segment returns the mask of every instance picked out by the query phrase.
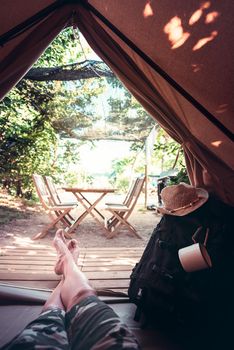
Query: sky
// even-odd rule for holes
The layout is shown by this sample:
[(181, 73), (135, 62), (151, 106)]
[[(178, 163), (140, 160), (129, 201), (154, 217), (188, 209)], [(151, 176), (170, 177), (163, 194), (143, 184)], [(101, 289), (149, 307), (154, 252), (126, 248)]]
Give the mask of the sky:
[(97, 142), (97, 147), (92, 149), (90, 144), (87, 144), (80, 147), (80, 153), (81, 163), (83, 167), (87, 172), (92, 173), (102, 173), (111, 172), (111, 164), (114, 159), (120, 159), (127, 156), (129, 153), (130, 143), (123, 141), (116, 141), (104, 140)]

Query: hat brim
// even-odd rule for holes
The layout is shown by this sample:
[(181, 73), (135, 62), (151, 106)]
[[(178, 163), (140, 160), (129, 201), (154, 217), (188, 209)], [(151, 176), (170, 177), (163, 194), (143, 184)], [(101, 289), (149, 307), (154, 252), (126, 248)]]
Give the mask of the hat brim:
[(157, 207), (157, 211), (158, 213), (170, 215), (175, 216), (184, 216), (194, 211), (200, 207), (208, 200), (209, 196), (208, 192), (204, 189), (200, 188), (196, 188), (196, 191), (199, 198), (199, 201), (198, 201), (193, 205), (183, 209), (178, 210), (174, 212), (172, 212), (166, 209), (162, 205), (161, 207)]

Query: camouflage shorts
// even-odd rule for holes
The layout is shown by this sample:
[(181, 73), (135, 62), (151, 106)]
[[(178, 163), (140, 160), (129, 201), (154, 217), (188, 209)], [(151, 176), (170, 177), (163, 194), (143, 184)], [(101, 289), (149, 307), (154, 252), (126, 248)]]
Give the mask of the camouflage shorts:
[(52, 309), (42, 312), (37, 319), (32, 322), (16, 337), (1, 349), (8, 350), (21, 349), (23, 350), (36, 349), (40, 350), (45, 349), (64, 350), (68, 349), (81, 350), (116, 350), (127, 349), (131, 350), (140, 349), (139, 345), (134, 337), (125, 324), (122, 324), (119, 318), (111, 308), (95, 296), (89, 296), (78, 304), (72, 307), (70, 311), (66, 313), (59, 309)]

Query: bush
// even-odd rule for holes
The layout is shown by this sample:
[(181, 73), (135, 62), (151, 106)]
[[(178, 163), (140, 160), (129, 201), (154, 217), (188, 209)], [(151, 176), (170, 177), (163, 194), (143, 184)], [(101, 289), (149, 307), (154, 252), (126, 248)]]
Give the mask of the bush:
[(176, 175), (171, 178), (170, 179), (167, 184), (168, 186), (173, 185), (179, 184), (179, 183), (183, 182), (189, 184), (190, 184), (190, 183), (186, 169), (187, 168), (183, 168), (176, 174), (178, 175)]

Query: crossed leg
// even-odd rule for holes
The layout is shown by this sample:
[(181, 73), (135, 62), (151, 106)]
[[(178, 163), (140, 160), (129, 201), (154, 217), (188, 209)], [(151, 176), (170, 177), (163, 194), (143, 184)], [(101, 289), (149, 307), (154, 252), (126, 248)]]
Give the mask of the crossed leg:
[(78, 254), (78, 248), (76, 240), (72, 243), (73, 250), (71, 250), (71, 245), (67, 246), (62, 235), (58, 232), (54, 240), (54, 245), (58, 253), (59, 258), (56, 267), (57, 273), (62, 273), (64, 280), (61, 289), (61, 299), (66, 309), (66, 323), (69, 342), (72, 349), (80, 349), (84, 350), (88, 349), (97, 350), (114, 349), (118, 350), (127, 349), (139, 349), (139, 345), (134, 337), (126, 325), (122, 323), (120, 319), (110, 307), (95, 296), (95, 292), (89, 283), (85, 275), (79, 270), (71, 252)]
[(80, 270), (77, 265), (77, 259), (79, 255), (79, 250), (77, 241), (73, 239), (66, 245), (66, 241), (63, 234), (62, 230), (58, 230), (55, 237), (53, 243), (55, 247), (58, 254), (58, 260), (55, 266), (55, 273), (63, 275), (63, 281), (61, 285), (60, 293), (61, 299), (66, 311), (69, 311), (73, 305), (79, 303), (83, 299), (91, 295), (96, 295), (96, 293), (92, 287), (91, 287), (87, 278)]
[(6, 346), (3, 350), (24, 349), (35, 349), (40, 348), (47, 349), (102, 350), (112, 349), (119, 350), (125, 349), (132, 350), (136, 350), (140, 349), (139, 345), (127, 326), (122, 323), (119, 318), (112, 309), (98, 298), (94, 290), (90, 285), (87, 278), (79, 269), (76, 262), (79, 252), (78, 244), (76, 240), (72, 240), (67, 245), (62, 231), (58, 229), (53, 243), (58, 254), (58, 260), (55, 266), (55, 272), (62, 275), (62, 279), (43, 307), (41, 315), (24, 329), (21, 334)]
[[(34, 349), (38, 348), (49, 349), (62, 349), (66, 350), (70, 348), (66, 330), (65, 313), (66, 309), (61, 298), (61, 291), (64, 281), (64, 277), (63, 275), (60, 282), (51, 294), (42, 309), (42, 311), (39, 317), (26, 326), (24, 330), (9, 343), (3, 347), (4, 350), (23, 349)], [(79, 252), (77, 240), (72, 240), (66, 243), (62, 230), (58, 230), (56, 234), (55, 240), (60, 239), (66, 247), (69, 254), (69, 258), (72, 263), (72, 266), (76, 265)], [(64, 258), (62, 252), (58, 251), (58, 258), (54, 269), (57, 274), (63, 274), (63, 262)], [(63, 293), (65, 293), (64, 289)]]
[[(51, 294), (43, 307), (42, 311), (44, 311), (48, 309), (61, 308), (59, 309), (65, 310), (64, 304), (63, 303), (61, 299), (61, 289), (63, 285), (64, 281), (64, 277), (63, 276), (61, 280), (59, 283), (52, 293)], [(78, 256), (79, 258), (79, 253), (78, 242), (74, 239), (71, 240), (67, 243), (62, 229), (59, 229), (56, 233), (55, 240), (60, 239), (66, 245), (75, 264), (77, 264)], [(58, 254), (58, 256), (57, 261), (55, 265), (54, 270), (56, 274), (61, 275), (63, 274), (63, 262), (64, 258), (60, 251), (56, 248)], [(55, 246), (56, 247), (56, 242), (55, 244), (54, 242)]]

